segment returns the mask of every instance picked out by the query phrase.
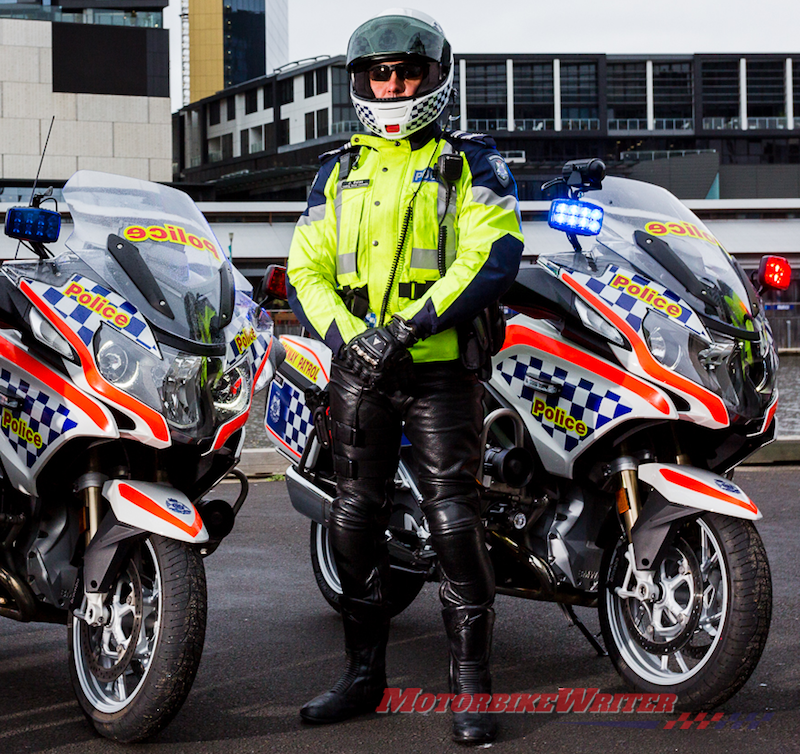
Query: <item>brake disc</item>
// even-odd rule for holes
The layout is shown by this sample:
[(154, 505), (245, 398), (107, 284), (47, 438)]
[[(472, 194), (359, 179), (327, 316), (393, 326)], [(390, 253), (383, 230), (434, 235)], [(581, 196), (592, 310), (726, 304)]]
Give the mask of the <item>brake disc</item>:
[[(142, 624), (143, 605), (141, 580), (136, 566), (132, 559), (128, 564), (126, 572), (130, 579), (131, 589), (130, 595), (133, 600), (133, 617), (128, 644), (124, 653), (119, 658), (104, 652), (104, 633), (111, 630), (109, 625), (96, 627), (88, 625), (85, 621), (81, 621), (81, 647), (86, 666), (95, 678), (102, 683), (111, 683), (117, 680), (129, 666), (137, 647)], [(103, 664), (110, 659), (114, 660), (111, 665)], [(112, 606), (112, 621), (114, 611)]]
[[(622, 614), (633, 639), (648, 652), (655, 654), (670, 654), (680, 649), (687, 644), (697, 630), (702, 610), (702, 585), (699, 563), (690, 546), (682, 539), (678, 539), (669, 548), (663, 560), (654, 583), (658, 586), (660, 593), (659, 599), (644, 603), (634, 598), (625, 599), (622, 606)], [(663, 628), (654, 624), (652, 617), (654, 608), (663, 609), (669, 597), (674, 596), (682, 584), (689, 590), (687, 580), (691, 582), (691, 592), (679, 615), (673, 615), (676, 623), (671, 627), (677, 631), (674, 636), (664, 636)], [(669, 582), (674, 580), (678, 582), (677, 588)], [(679, 569), (681, 565), (685, 566), (682, 574)]]

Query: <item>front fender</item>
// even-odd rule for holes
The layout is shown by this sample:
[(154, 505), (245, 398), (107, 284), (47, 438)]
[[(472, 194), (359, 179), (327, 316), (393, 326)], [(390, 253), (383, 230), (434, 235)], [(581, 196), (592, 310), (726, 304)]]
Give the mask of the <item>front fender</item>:
[(122, 523), (176, 540), (197, 544), (209, 541), (209, 535), (198, 511), (188, 498), (183, 493), (168, 485), (119, 479), (107, 481), (103, 487), (103, 495), (109, 502), (116, 518)]
[(654, 463), (649, 463), (638, 466), (638, 478), (651, 486), (669, 502), (678, 505), (748, 520), (758, 520), (763, 516), (753, 501), (733, 482), (712, 472), (685, 465)]

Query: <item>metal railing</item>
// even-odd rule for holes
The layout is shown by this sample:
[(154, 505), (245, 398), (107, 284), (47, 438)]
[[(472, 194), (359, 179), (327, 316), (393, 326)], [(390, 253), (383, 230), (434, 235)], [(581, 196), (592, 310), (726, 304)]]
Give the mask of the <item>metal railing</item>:
[(589, 130), (600, 130), (600, 121), (596, 118), (581, 118), (579, 119), (562, 119), (562, 130), (580, 131)]
[(554, 130), (554, 119), (514, 119), (515, 129), (519, 131), (550, 131)]
[(608, 131), (630, 131), (647, 130), (647, 119), (608, 119)]
[(669, 159), (675, 157), (683, 157), (688, 155), (692, 155), (708, 153), (716, 153), (715, 149), (698, 149), (694, 150), (633, 150), (620, 153), (622, 161), (646, 161), (658, 159)]
[(750, 117), (747, 119), (748, 129), (755, 130), (766, 130), (787, 129), (787, 119), (784, 117)]
[(669, 130), (692, 130), (694, 127), (694, 118), (657, 118), (654, 122), (654, 127), (656, 131)]
[(345, 121), (335, 122), (331, 124), (330, 131), (331, 134), (347, 133), (358, 133), (365, 132), (365, 128), (361, 122), (357, 120), (353, 121)]
[(467, 121), (467, 130), (474, 132), (496, 131), (508, 129), (508, 123), (507, 119), (471, 119)]
[(704, 118), (702, 122), (704, 130), (735, 130), (740, 128), (740, 119), (737, 117), (728, 118), (724, 117), (710, 117)]

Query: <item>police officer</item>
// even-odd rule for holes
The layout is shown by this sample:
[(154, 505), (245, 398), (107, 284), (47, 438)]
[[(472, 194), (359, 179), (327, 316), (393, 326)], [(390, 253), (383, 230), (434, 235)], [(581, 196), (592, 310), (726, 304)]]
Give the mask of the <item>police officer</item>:
[[(288, 263), (289, 301), (300, 321), (332, 348), (330, 410), (337, 492), (331, 511), (330, 538), (343, 592), (341, 603), (347, 661), (345, 672), (333, 688), (306, 704), (299, 713), (307, 723), (331, 723), (374, 710), (383, 697), (391, 586), (385, 534), (402, 430), (410, 441), (425, 513), (440, 568), (443, 618), (450, 645), (450, 684), (452, 693), (490, 692), (489, 658), (493, 623), (494, 576), (484, 540), (476, 475), (481, 464), (482, 387), (475, 373), (474, 345), (468, 338), (469, 324), (508, 288), (517, 272), (523, 247), (515, 183), (491, 139), (482, 135), (442, 132), (437, 123), (450, 98), (454, 74), (452, 51), (438, 23), (422, 12), (401, 9), (383, 12), (360, 26), (349, 40), (347, 59), (351, 97), (358, 117), (370, 133), (354, 136), (346, 146), (325, 155), (293, 239)], [(453, 714), (453, 739), (464, 744), (490, 742), (496, 737), (495, 717), (475, 709)]]

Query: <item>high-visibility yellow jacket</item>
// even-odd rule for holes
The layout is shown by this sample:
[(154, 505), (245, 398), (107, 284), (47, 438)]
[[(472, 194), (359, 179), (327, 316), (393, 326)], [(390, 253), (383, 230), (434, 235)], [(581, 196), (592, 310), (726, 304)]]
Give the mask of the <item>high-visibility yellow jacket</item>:
[[(349, 144), (323, 156), (305, 211), (296, 225), (288, 262), (289, 304), (302, 323), (321, 338), (337, 353), (342, 345), (371, 326), (386, 324), (395, 313), (414, 324), (422, 339), (410, 350), (416, 362), (455, 360), (460, 355), (454, 326), (470, 319), (496, 299), (511, 285), (518, 269), (523, 246), (515, 181), (490, 137), (460, 132), (436, 133), (423, 144), (414, 144), (408, 139), (390, 140), (370, 135), (354, 135)], [(462, 155), (460, 177), (445, 180), (436, 166), (441, 154)], [(342, 297), (359, 290), (365, 304), (357, 317), (347, 307)]]

